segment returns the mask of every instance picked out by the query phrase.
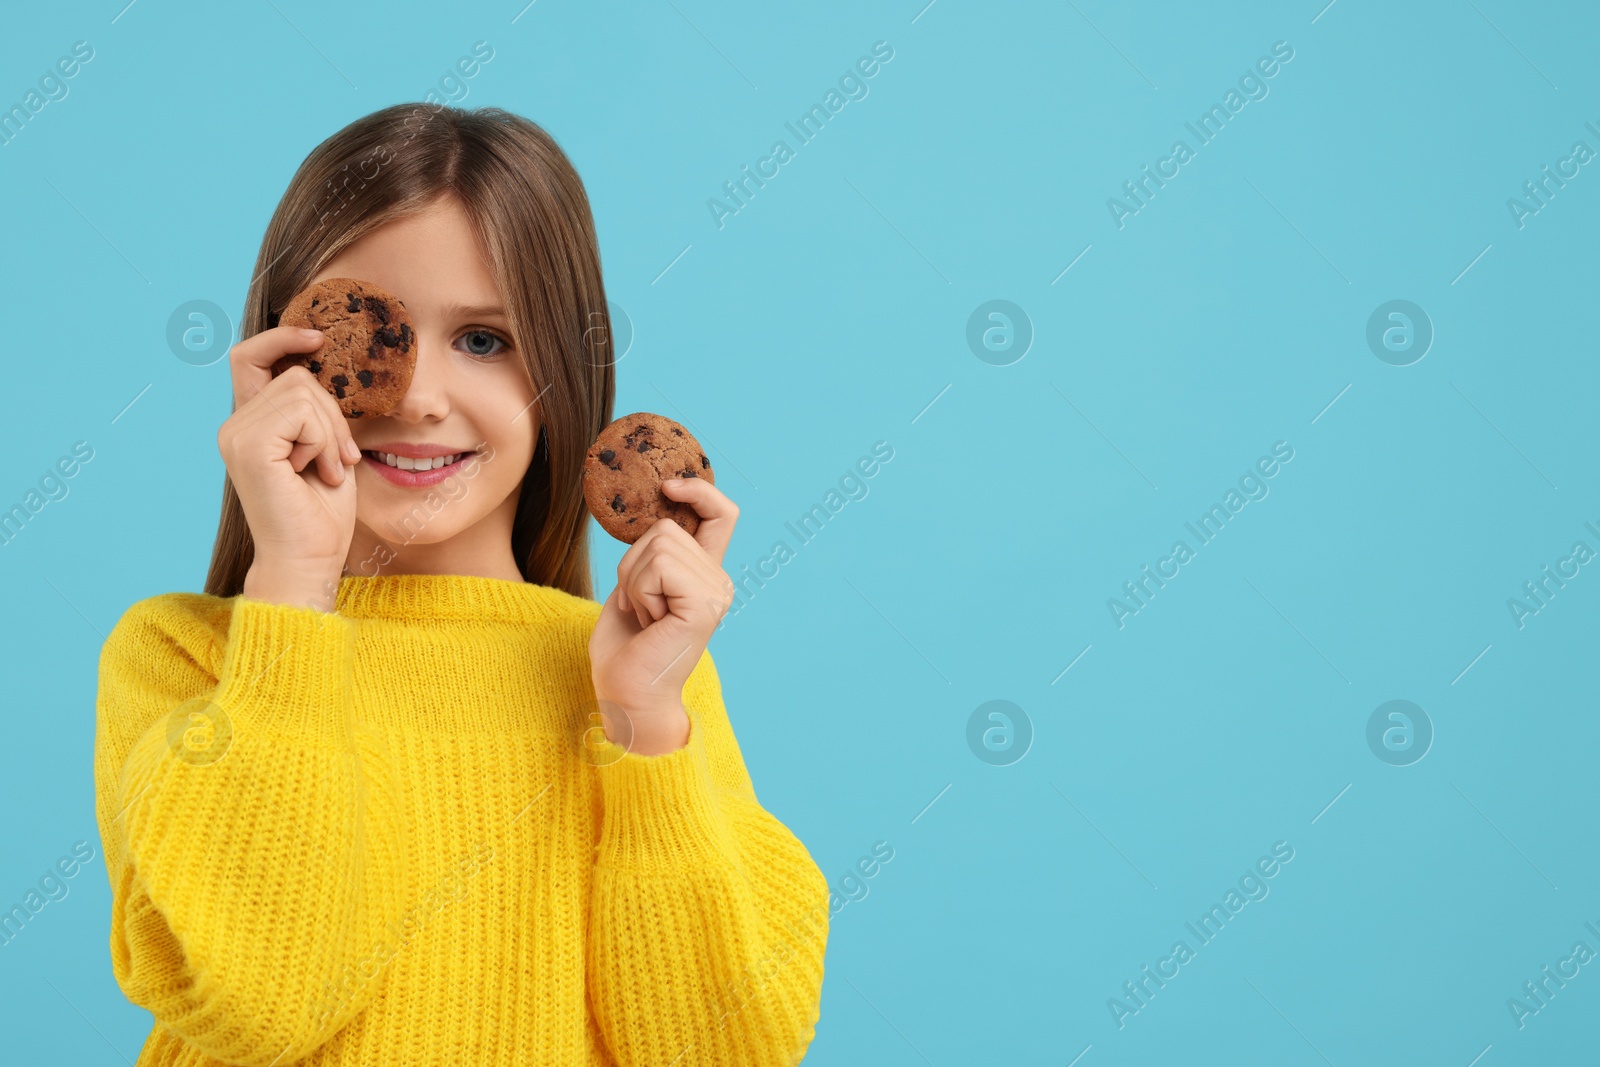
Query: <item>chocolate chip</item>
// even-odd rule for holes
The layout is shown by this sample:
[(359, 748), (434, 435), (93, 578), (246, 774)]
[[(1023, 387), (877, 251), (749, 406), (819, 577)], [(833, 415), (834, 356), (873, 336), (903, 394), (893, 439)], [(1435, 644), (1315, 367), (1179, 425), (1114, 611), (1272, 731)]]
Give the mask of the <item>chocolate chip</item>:
[(641, 441), (637, 447), (637, 452), (643, 453), (651, 447), (650, 441)]
[(349, 384), (348, 378), (343, 374), (333, 376), (330, 380), (331, 384), (335, 387), (335, 394), (337, 398), (341, 400), (345, 398), (345, 389)]
[(612, 510), (619, 513), (625, 511), (626, 507), (620, 495), (615, 495), (610, 504)]
[(609, 465), (615, 459), (615, 454), (611, 449), (607, 449), (600, 452), (598, 456), (602, 463)]
[(358, 313), (361, 309), (361, 303), (359, 297), (353, 293), (347, 293), (348, 306), (347, 310), (352, 313)]
[(358, 410), (354, 410), (349, 413), (349, 417), (356, 418), (364, 416), (364, 411)]
[(387, 326), (390, 321), (390, 311), (386, 303), (379, 298), (368, 296), (365, 300), (366, 309), (377, 318), (381, 324)]
[(679, 436), (683, 436), (683, 432), (681, 429), (674, 427), (673, 429), (673, 433)]
[(700, 455), (701, 468), (709, 468), (709, 462), (707, 458), (704, 454)]
[(311, 303), (311, 306), (314, 307), (318, 306), (319, 302), (319, 298), (314, 298)]
[(373, 372), (368, 369), (364, 369), (357, 372), (357, 378), (363, 387), (371, 387), (373, 380)]
[(310, 359), (307, 364), (308, 369), (314, 374), (319, 374), (322, 369), (322, 365), (320, 361), (314, 359)]
[(387, 347), (392, 348), (396, 348), (400, 346), (401, 340), (399, 333), (389, 327), (385, 326), (376, 332), (375, 336), (378, 342)]
[(692, 478), (697, 478), (698, 476), (697, 472), (690, 468), (685, 468), (679, 472), (679, 477)]

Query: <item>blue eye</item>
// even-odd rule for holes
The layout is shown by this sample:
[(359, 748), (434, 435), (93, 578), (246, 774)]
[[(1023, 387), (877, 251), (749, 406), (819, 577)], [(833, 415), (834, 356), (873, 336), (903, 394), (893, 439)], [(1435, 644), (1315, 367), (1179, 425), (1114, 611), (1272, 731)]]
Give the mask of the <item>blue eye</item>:
[(466, 331), (458, 340), (458, 344), (465, 341), (467, 353), (479, 359), (487, 359), (497, 355), (505, 348), (509, 347), (508, 343), (492, 332), (480, 329)]

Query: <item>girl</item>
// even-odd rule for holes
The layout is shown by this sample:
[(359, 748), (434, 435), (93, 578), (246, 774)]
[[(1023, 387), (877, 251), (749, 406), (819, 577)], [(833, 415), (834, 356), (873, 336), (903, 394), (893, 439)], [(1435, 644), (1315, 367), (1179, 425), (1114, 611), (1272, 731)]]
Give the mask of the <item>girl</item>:
[[(804, 846), (758, 802), (727, 717), (707, 641), (733, 597), (721, 564), (739, 509), (703, 478), (664, 487), (703, 517), (695, 536), (662, 519), (626, 551), (604, 604), (590, 599), (588, 527), (579, 478), (586, 447), (611, 418), (615, 374), (597, 243), (585, 190), (565, 154), (539, 125), (500, 110), (398, 105), (360, 119), (317, 146), (295, 174), (267, 229), (230, 366), (235, 408), (217, 436), (226, 471), (222, 517), (204, 594), (162, 594), (132, 605), (101, 651), (94, 767), (98, 818), (113, 894), (110, 951), (118, 985), (156, 1020), (138, 1064), (791, 1065), (805, 1053), (819, 1012), (830, 890)], [(416, 376), (391, 415), (349, 421), (303, 366), (272, 377), (276, 359), (318, 349), (322, 335), (276, 325), (277, 312), (306, 284), (332, 276), (369, 280), (404, 300), (417, 332)]]

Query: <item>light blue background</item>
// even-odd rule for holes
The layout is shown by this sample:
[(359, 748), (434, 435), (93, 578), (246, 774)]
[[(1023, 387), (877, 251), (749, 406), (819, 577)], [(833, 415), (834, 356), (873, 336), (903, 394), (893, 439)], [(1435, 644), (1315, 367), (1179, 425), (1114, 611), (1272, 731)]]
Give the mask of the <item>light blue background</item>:
[[(778, 7), (699, 0), (406, 5), (114, 0), (9, 11), (0, 45), (0, 105), (14, 102), (79, 39), (95, 58), (0, 153), (6, 358), (5, 508), (80, 439), (95, 457), (0, 555), (6, 610), (0, 904), (8, 907), (80, 839), (97, 858), (0, 953), (0, 1009), (8, 1059), (114, 1065), (134, 1058), (151, 1020), (115, 987), (90, 768), (97, 655), (105, 633), (135, 599), (202, 586), (224, 478), (214, 436), (229, 411), (227, 365), (187, 366), (165, 344), (167, 316), (185, 300), (212, 299), (237, 318), (264, 224), (296, 165), (316, 143), (362, 113), (422, 96), (480, 39), (495, 49), (461, 103), (507, 106), (546, 126), (572, 157), (593, 199), (610, 296), (635, 325), (615, 412), (655, 409), (693, 425), (743, 512), (726, 565), (753, 564), (879, 440), (895, 458), (713, 638), (730, 711), (761, 800), (803, 840), (834, 885), (880, 840), (895, 856), (833, 920), (821, 1020), (806, 1063), (827, 1064), (1548, 1064), (1594, 1056), (1600, 964), (1590, 964), (1519, 1031), (1505, 1003), (1600, 924), (1600, 865), (1594, 845), (1598, 565), (1590, 564), (1519, 630), (1505, 602), (1600, 524), (1596, 447), (1595, 243), (1600, 167), (1588, 165), (1520, 229), (1506, 202), (1600, 123), (1591, 8), (1490, 0), (1407, 4), (826, 2)], [(1120, 1030), (1106, 1005), (1279, 840), (1296, 850), (1269, 888)], [(1268, 487), (1120, 630), (1105, 604), (1280, 440), (1295, 450)], [(723, 229), (705, 203), (770, 145), (880, 39), (895, 56)], [(1420, 763), (1388, 766), (1366, 746), (1367, 716), (1391, 698), (1419, 703), (1437, 734)], [(1396, 368), (1366, 347), (1367, 317), (1391, 298), (1419, 303), (1437, 332), (1425, 359)], [(990, 366), (966, 346), (967, 317), (991, 298), (1020, 304), (1036, 334), (1020, 362)], [(967, 747), (968, 716), (994, 698), (1018, 703), (1035, 733), (1020, 762), (991, 767)], [(1185, 129), (1281, 39), (1295, 57), (1203, 148)], [(1121, 230), (1105, 202), (1182, 136), (1196, 156)], [(621, 548), (597, 534), (597, 579), (608, 590)]]

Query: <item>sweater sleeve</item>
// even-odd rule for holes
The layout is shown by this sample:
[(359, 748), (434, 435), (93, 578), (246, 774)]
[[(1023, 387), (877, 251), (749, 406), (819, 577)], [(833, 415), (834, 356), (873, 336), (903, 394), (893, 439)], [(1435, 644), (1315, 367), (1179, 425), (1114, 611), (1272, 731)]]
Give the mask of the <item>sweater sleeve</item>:
[[(235, 596), (231, 602), (174, 593), (135, 604), (119, 621), (101, 651), (94, 761), (97, 817), (112, 890), (111, 953), (115, 978), (128, 999), (150, 1011), (158, 1024), (210, 1058), (237, 1065), (289, 1064), (324, 1043), (369, 1002), (395, 943), (384, 927), (397, 914), (406, 864), (400, 794), (379, 741), (357, 721), (352, 708), (354, 620), (332, 613)], [(199, 603), (222, 604), (207, 622), (193, 608)]]
[(643, 757), (604, 740), (595, 746), (591, 772), (599, 775), (604, 810), (593, 878), (587, 953), (591, 1006), (609, 1050), (621, 1067), (652, 1065), (742, 1067), (798, 1064), (819, 1020), (830, 889), (802, 842), (758, 803), (729, 723), (714, 665), (707, 651), (684, 687), (684, 703), (691, 719), (690, 741), (675, 752)]

